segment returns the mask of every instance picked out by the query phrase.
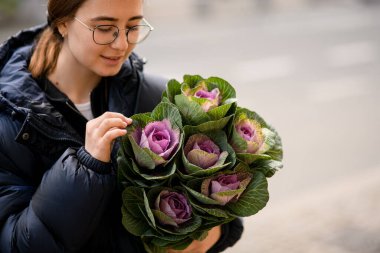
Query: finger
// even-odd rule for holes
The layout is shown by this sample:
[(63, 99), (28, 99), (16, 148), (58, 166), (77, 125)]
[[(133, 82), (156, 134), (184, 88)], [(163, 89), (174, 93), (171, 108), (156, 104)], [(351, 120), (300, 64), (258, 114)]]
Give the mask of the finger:
[(120, 129), (124, 129), (127, 127), (127, 123), (119, 118), (110, 118), (102, 121), (100, 125), (98, 126), (96, 130), (98, 135), (101, 136), (105, 135), (105, 133), (114, 128)]
[(115, 112), (111, 112), (109, 111), (104, 113), (98, 118), (104, 119), (102, 120), (109, 118), (119, 118), (124, 121), (128, 124), (131, 124), (132, 123), (132, 119), (129, 118), (120, 113)]
[(93, 145), (85, 145), (86, 150), (94, 157), (99, 160), (101, 161), (108, 162), (110, 161), (111, 157), (110, 157), (113, 144), (115, 139), (126, 134), (128, 132), (124, 129), (119, 129), (115, 128), (109, 131)]
[(115, 128), (106, 132), (102, 139), (106, 143), (110, 143), (110, 146), (116, 138), (123, 136), (127, 133), (127, 130), (125, 129), (121, 129)]
[(122, 114), (121, 113), (109, 112), (105, 112), (100, 116), (96, 118), (91, 120), (87, 123), (89, 127), (94, 128), (98, 127), (104, 120), (108, 119), (115, 118), (119, 119), (124, 122), (128, 125), (132, 123), (132, 119), (126, 117)]

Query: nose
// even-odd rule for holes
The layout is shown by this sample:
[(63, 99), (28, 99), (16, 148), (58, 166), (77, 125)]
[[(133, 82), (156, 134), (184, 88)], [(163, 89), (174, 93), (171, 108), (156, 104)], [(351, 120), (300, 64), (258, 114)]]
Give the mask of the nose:
[(127, 50), (129, 45), (127, 40), (127, 36), (125, 31), (123, 30), (121, 30), (118, 35), (116, 39), (111, 43), (111, 47), (120, 50)]

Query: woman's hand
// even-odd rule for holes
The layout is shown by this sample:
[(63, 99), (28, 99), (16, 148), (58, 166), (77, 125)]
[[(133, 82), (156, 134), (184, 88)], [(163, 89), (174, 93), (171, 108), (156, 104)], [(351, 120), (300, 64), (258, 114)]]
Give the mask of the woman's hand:
[(216, 226), (209, 231), (207, 236), (204, 240), (200, 241), (194, 240), (186, 249), (182, 250), (176, 250), (170, 249), (166, 252), (171, 253), (206, 253), (219, 239), (221, 235), (221, 226)]
[(111, 154), (113, 143), (115, 139), (126, 134), (127, 130), (125, 129), (128, 125), (132, 123), (132, 120), (119, 113), (110, 112), (106, 112), (98, 117), (87, 122), (86, 127), (85, 145), (85, 149), (95, 158), (101, 161), (105, 162), (109, 162), (111, 158)]

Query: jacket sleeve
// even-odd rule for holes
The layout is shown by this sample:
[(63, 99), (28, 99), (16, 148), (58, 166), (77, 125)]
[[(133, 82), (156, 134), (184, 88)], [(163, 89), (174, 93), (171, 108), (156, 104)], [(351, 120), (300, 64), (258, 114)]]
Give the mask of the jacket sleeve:
[(27, 175), (39, 171), (38, 165), (33, 159), (33, 151), (15, 142), (16, 129), (12, 125), (11, 119), (2, 117), (0, 112), (0, 244), (0, 252), (6, 253), (21, 252), (71, 252), (79, 250), (90, 236), (107, 206), (108, 201), (115, 187), (115, 176), (111, 171), (110, 164), (105, 164), (92, 158), (83, 148), (78, 150), (69, 149), (57, 160), (53, 166), (44, 173), (41, 182), (34, 183), (33, 175)]
[(221, 252), (225, 250), (229, 247), (231, 247), (237, 243), (237, 242), (241, 237), (244, 229), (243, 224), (243, 222), (241, 218), (236, 218), (236, 219), (228, 223), (222, 225), (221, 229), (222, 229), (221, 237), (213, 247), (206, 252), (209, 253), (217, 253)]

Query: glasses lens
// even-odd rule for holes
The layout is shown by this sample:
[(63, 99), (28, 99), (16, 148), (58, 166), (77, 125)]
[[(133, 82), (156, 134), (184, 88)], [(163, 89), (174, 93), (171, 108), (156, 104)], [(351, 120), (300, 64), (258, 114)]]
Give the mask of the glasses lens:
[(117, 27), (112, 25), (99, 25), (101, 26), (97, 26), (94, 31), (94, 41), (98, 44), (107, 44), (111, 43), (117, 38), (119, 31)]
[(149, 26), (147, 25), (138, 25), (129, 29), (127, 35), (128, 43), (135, 44), (142, 42), (143, 40), (147, 38), (151, 30)]

